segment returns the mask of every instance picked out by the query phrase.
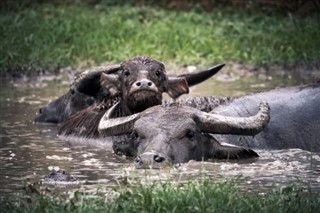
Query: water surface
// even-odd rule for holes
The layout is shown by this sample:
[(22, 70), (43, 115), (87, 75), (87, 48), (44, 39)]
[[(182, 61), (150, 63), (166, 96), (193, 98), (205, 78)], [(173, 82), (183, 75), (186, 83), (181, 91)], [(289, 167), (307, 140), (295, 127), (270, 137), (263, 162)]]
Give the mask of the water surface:
[[(89, 188), (98, 184), (115, 185), (122, 177), (137, 177), (146, 180), (163, 180), (182, 181), (205, 174), (216, 180), (229, 179), (240, 176), (241, 184), (245, 188), (263, 191), (273, 185), (282, 186), (298, 183), (315, 191), (320, 191), (320, 153), (312, 153), (298, 149), (286, 150), (256, 150), (261, 157), (254, 160), (228, 162), (224, 161), (198, 162), (192, 161), (177, 168), (172, 168), (161, 170), (137, 170), (132, 167), (132, 159), (126, 159), (116, 156), (111, 152), (110, 143), (103, 141), (89, 146), (85, 140), (80, 143), (63, 141), (57, 137), (57, 129), (55, 125), (34, 125), (33, 120), (39, 108), (67, 91), (68, 87), (57, 82), (50, 82), (48, 87), (40, 89), (33, 89), (29, 87), (21, 87), (17, 88), (2, 80), (1, 84), (0, 109), (1, 116), (0, 125), (0, 195), (15, 192), (20, 189), (27, 181), (32, 182), (40, 181), (44, 176), (49, 174), (49, 168), (59, 168), (66, 171), (80, 180), (82, 186)], [(237, 96), (267, 90), (273, 88), (297, 83), (297, 81), (287, 78), (274, 80), (270, 79), (262, 80), (255, 76), (235, 79), (230, 82), (224, 81), (211, 80), (191, 90), (191, 95)]]

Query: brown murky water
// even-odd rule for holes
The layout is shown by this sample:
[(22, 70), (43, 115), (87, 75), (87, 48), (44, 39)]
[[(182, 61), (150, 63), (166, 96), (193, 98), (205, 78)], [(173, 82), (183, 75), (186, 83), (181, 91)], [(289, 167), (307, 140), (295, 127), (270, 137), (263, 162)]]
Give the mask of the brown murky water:
[[(196, 162), (192, 161), (177, 168), (148, 171), (134, 169), (131, 165), (131, 160), (117, 157), (112, 154), (110, 146), (107, 142), (101, 142), (94, 145), (87, 145), (85, 140), (80, 143), (72, 143), (61, 140), (56, 135), (56, 125), (35, 125), (32, 121), (38, 109), (52, 99), (67, 92), (68, 86), (58, 86), (58, 83), (50, 82), (48, 87), (40, 89), (22, 88), (18, 89), (2, 81), (0, 95), (0, 111), (1, 115), (0, 126), (0, 196), (5, 194), (20, 190), (26, 181), (39, 181), (49, 173), (49, 169), (56, 167), (66, 171), (79, 179), (82, 186), (90, 188), (100, 184), (113, 184), (121, 178), (133, 176), (148, 180), (162, 180), (169, 179), (175, 181), (181, 181), (205, 174), (217, 180), (231, 179), (240, 175), (241, 183), (245, 188), (263, 191), (272, 185), (284, 186), (294, 183), (298, 183), (315, 191), (320, 191), (320, 153), (312, 153), (298, 149), (269, 151), (257, 150), (261, 157), (253, 161), (246, 161), (224, 162), (220, 161), (208, 162)], [(191, 90), (191, 95), (201, 95), (236, 96), (266, 90), (280, 86), (298, 84), (295, 80), (289, 78), (262, 80), (255, 76), (247, 76), (227, 82), (228, 78), (223, 81), (211, 80)]]

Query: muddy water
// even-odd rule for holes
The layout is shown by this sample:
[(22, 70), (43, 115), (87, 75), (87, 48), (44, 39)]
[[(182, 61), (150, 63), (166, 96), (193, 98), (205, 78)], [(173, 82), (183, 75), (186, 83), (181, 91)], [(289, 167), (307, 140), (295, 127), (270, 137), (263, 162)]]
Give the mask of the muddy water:
[[(110, 143), (103, 141), (89, 145), (84, 140), (80, 143), (63, 141), (56, 136), (57, 130), (55, 125), (36, 125), (32, 122), (37, 110), (51, 100), (67, 91), (67, 86), (60, 86), (55, 82), (50, 82), (48, 87), (40, 89), (33, 89), (29, 87), (16, 88), (2, 80), (0, 95), (0, 111), (1, 115), (0, 126), (0, 195), (17, 191), (27, 182), (35, 182), (40, 180), (49, 173), (50, 168), (59, 168), (66, 171), (80, 180), (82, 187), (90, 188), (100, 184), (113, 185), (122, 178), (129, 177), (140, 177), (147, 181), (151, 179), (158, 180), (170, 179), (176, 181), (181, 181), (205, 174), (217, 180), (222, 180), (240, 176), (241, 184), (248, 189), (264, 190), (273, 185), (281, 186), (298, 183), (315, 191), (320, 191), (320, 155), (297, 149), (291, 150), (277, 150), (271, 151), (257, 150), (261, 157), (252, 161), (225, 162), (221, 161), (203, 162), (190, 162), (179, 167), (152, 171), (136, 170), (131, 165), (132, 160), (120, 158), (113, 155), (110, 149)], [(191, 95), (217, 95), (221, 96), (234, 95), (239, 95), (266, 90), (279, 86), (298, 84), (294, 80), (286, 78), (274, 81), (270, 80), (262, 80), (255, 76), (235, 79), (231, 82), (211, 80), (191, 90)]]

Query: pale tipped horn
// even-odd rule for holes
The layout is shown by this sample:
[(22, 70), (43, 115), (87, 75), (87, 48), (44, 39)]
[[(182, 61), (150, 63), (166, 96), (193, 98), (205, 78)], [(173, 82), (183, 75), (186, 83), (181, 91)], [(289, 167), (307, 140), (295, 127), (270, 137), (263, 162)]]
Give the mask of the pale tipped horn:
[(118, 135), (127, 134), (131, 132), (133, 128), (135, 122), (139, 117), (140, 119), (140, 113), (138, 113), (128, 116), (124, 117), (112, 118), (114, 116), (112, 116), (115, 112), (116, 108), (118, 108), (120, 104), (120, 101), (108, 110), (102, 118), (99, 123), (98, 130), (102, 136), (114, 136)]
[(196, 85), (208, 79), (220, 71), (225, 65), (226, 64), (220, 64), (205, 70), (203, 70), (196, 73), (184, 74), (179, 75), (176, 77), (183, 77), (185, 78), (187, 82), (189, 87)]
[(248, 117), (230, 117), (217, 114), (208, 113), (202, 112), (196, 113), (194, 119), (198, 124), (200, 128), (203, 132), (219, 134), (223, 134), (246, 135), (256, 135), (264, 129), (268, 123), (270, 119), (270, 109), (269, 105), (265, 102), (261, 102), (260, 104), (258, 113), (256, 115)]

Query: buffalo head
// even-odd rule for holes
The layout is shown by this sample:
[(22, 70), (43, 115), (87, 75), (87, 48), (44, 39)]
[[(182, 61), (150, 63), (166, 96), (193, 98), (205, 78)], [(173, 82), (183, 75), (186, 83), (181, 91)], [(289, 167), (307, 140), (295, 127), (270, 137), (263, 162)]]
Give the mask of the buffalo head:
[(136, 57), (121, 64), (120, 69), (117, 74), (101, 74), (101, 85), (114, 85), (114, 93), (118, 93), (121, 98), (122, 103), (121, 110), (129, 110), (129, 114), (142, 111), (145, 109), (155, 105), (160, 105), (162, 102), (162, 93), (167, 92), (171, 97), (175, 98), (190, 91), (186, 79), (183, 77), (168, 77), (163, 63), (157, 61), (146, 57)]
[(64, 121), (68, 118), (73, 114), (86, 108), (90, 106), (94, 103), (100, 100), (104, 97), (109, 95), (110, 91), (100, 86), (100, 76), (102, 72), (107, 73), (113, 73), (119, 71), (119, 65), (111, 65), (103, 67), (97, 67), (91, 70), (88, 70), (76, 76), (70, 87), (69, 91), (65, 94), (56, 99), (40, 109), (34, 121), (37, 123), (60, 123)]
[(63, 121), (76, 112), (88, 107), (94, 103), (95, 99), (92, 97), (82, 93), (77, 92), (71, 89), (68, 93), (60, 97), (46, 106), (42, 108), (39, 109), (39, 112), (37, 116), (34, 121), (37, 123), (59, 123)]
[(229, 117), (216, 114), (203, 112), (196, 109), (184, 106), (174, 105), (166, 107), (160, 106), (156, 106), (130, 116), (118, 118), (111, 118), (110, 115), (115, 107), (111, 108), (100, 121), (99, 128), (100, 133), (105, 136), (113, 136), (125, 134), (131, 134), (130, 139), (124, 144), (114, 144), (115, 152), (119, 151), (136, 157), (136, 163), (138, 168), (143, 168), (147, 167), (158, 168), (165, 164), (182, 163), (192, 160), (223, 159), (237, 159), (257, 157), (257, 153), (250, 149), (218, 142), (211, 134), (225, 134), (248, 135), (254, 135), (262, 131), (269, 121), (270, 115), (270, 110), (267, 103), (261, 102), (258, 113), (250, 117)]

